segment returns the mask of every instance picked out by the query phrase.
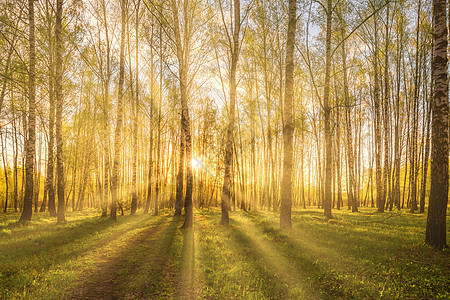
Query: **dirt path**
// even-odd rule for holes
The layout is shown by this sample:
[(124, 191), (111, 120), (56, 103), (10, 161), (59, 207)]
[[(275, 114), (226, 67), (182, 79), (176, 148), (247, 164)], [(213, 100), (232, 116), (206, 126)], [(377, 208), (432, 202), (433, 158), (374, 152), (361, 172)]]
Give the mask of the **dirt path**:
[[(179, 220), (174, 219), (164, 218), (164, 222), (159, 222), (152, 224), (137, 235), (116, 246), (116, 248), (101, 254), (96, 265), (94, 272), (87, 274), (80, 279), (78, 286), (73, 292), (71, 298), (74, 299), (120, 299), (141, 298), (152, 299), (161, 298), (161, 290), (155, 287), (161, 287), (161, 281), (170, 282), (174, 282), (178, 271), (171, 262), (170, 255), (173, 255), (173, 247)], [(174, 292), (166, 289), (163, 293), (167, 293), (169, 297)]]

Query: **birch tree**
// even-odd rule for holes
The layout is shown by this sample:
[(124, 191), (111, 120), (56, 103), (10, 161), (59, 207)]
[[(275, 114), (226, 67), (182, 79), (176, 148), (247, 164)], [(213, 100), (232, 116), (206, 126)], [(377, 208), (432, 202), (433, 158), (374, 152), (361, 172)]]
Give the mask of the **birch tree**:
[(433, 63), (432, 62), (434, 87), (432, 111), (432, 138), (431, 161), (431, 186), (426, 230), (425, 243), (436, 248), (441, 249), (447, 247), (446, 234), (446, 215), (448, 199), (448, 184), (449, 176), (448, 172), (449, 154), (449, 138), (448, 134), (449, 110), (448, 90), (449, 86), (447, 71), (447, 47), (448, 43), (447, 38), (447, 0), (433, 0), (433, 26), (434, 40)]
[(294, 57), (295, 37), (297, 16), (296, 15), (296, 0), (289, 0), (289, 18), (287, 31), (286, 52), (285, 90), (284, 105), (283, 143), (284, 148), (283, 165), (283, 175), (281, 189), (281, 201), (280, 224), (281, 228), (292, 228), (291, 217), (292, 198), (293, 158), (293, 144), (294, 122), (293, 112), (294, 84)]

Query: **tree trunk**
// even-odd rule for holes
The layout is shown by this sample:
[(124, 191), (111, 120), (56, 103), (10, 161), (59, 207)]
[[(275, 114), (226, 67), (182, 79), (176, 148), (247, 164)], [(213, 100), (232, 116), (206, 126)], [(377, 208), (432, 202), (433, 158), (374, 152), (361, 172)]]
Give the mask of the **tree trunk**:
[(116, 210), (118, 201), (119, 173), (120, 156), (121, 138), (122, 129), (123, 121), (123, 105), (124, 81), (125, 45), (126, 26), (127, 12), (126, 0), (121, 0), (121, 36), (120, 45), (119, 68), (118, 96), (117, 109), (117, 116), (114, 140), (114, 152), (113, 169), (111, 179), (111, 191), (112, 197), (110, 218), (116, 221), (117, 219)]
[(176, 0), (171, 0), (171, 4), (174, 21), (174, 27), (175, 39), (179, 69), (180, 98), (181, 106), (181, 126), (184, 138), (184, 145), (186, 153), (186, 158), (187, 164), (186, 171), (187, 175), (186, 182), (186, 191), (184, 207), (185, 211), (185, 221), (181, 228), (191, 228), (193, 225), (193, 205), (192, 198), (193, 178), (191, 161), (192, 159), (192, 146), (189, 111), (187, 103), (188, 97), (188, 88), (187, 84), (188, 66), (189, 48), (188, 50), (190, 29), (186, 19), (187, 17), (187, 2), (184, 3), (184, 28), (183, 33), (184, 39), (182, 44), (179, 18), (179, 14)]
[(0, 137), (2, 153), (2, 158), (5, 180), (5, 200), (4, 213), (7, 213), (8, 204), (9, 190), (9, 186), (8, 169), (8, 165), (6, 159), (7, 155), (7, 149), (5, 146), (7, 140), (6, 133), (5, 136), (5, 143), (3, 140), (3, 135), (1, 131), (0, 132)]
[(385, 54), (384, 85), (384, 95), (383, 110), (384, 132), (384, 159), (383, 182), (383, 206), (389, 201), (388, 195), (389, 197), (390, 175), (391, 171), (390, 162), (389, 142), (390, 138), (390, 116), (389, 112), (390, 98), (389, 66), (389, 8), (389, 4), (387, 4), (386, 11), (386, 25), (385, 48)]
[(55, 31), (56, 43), (56, 78), (55, 82), (56, 102), (56, 135), (57, 157), (57, 194), (58, 198), (57, 215), (57, 222), (60, 223), (65, 221), (64, 211), (65, 212), (64, 180), (63, 157), (62, 122), (63, 98), (63, 91), (62, 82), (63, 78), (62, 57), (63, 48), (62, 39), (62, 10), (63, 0), (58, 0), (57, 2)]
[(29, 52), (28, 83), (28, 134), (27, 134), (25, 150), (26, 155), (25, 170), (26, 174), (25, 183), (25, 189), (23, 201), (23, 207), (22, 214), (19, 221), (30, 221), (32, 216), (33, 196), (33, 183), (34, 171), (35, 149), (35, 129), (36, 125), (35, 104), (36, 87), (35, 86), (35, 65), (36, 61), (35, 42), (35, 31), (34, 8), (34, 0), (28, 0), (28, 14), (29, 36)]
[(37, 213), (38, 211), (38, 205), (40, 190), (41, 169), (42, 153), (42, 141), (41, 137), (39, 137), (39, 141), (38, 154), (36, 158), (36, 167), (35, 165), (36, 172), (35, 181), (34, 202), (34, 212)]
[(133, 115), (133, 159), (132, 166), (133, 170), (132, 179), (132, 193), (131, 210), (131, 214), (135, 214), (137, 207), (137, 155), (138, 133), (138, 126), (139, 104), (139, 35), (139, 7), (140, 1), (137, 1), (136, 7), (135, 34), (136, 43), (135, 64), (135, 68), (136, 72), (135, 81), (136, 86), (135, 97), (133, 104), (134, 108)]
[(224, 180), (222, 189), (221, 204), (221, 225), (228, 225), (229, 223), (230, 197), (231, 195), (230, 191), (232, 182), (231, 177), (231, 170), (233, 163), (233, 137), (235, 120), (236, 92), (236, 72), (240, 49), (239, 46), (240, 22), (240, 0), (234, 0), (234, 24), (233, 41), (232, 46), (230, 41), (231, 60), (230, 77), (230, 96), (229, 119), (226, 136), (225, 154), (224, 163), (225, 161)]
[[(303, 108), (302, 106), (301, 126), (301, 154), (300, 152), (301, 160), (301, 183), (300, 181), (301, 187), (301, 191), (303, 203), (303, 208), (306, 209), (305, 187), (304, 168), (304, 141), (305, 143), (304, 134), (305, 130), (304, 119), (304, 113)], [(309, 178), (308, 181), (308, 189), (310, 188), (309, 183)], [(308, 201), (309, 203), (310, 199), (308, 196)], [(311, 169), (311, 166), (309, 166), (309, 169)], [(310, 204), (311, 203), (307, 204), (310, 205)]]
[(380, 100), (380, 85), (379, 72), (378, 61), (379, 57), (378, 40), (378, 30), (377, 13), (374, 17), (374, 55), (373, 59), (374, 73), (374, 99), (375, 125), (374, 129), (375, 139), (375, 153), (376, 175), (376, 191), (377, 195), (376, 200), (376, 204), (379, 212), (384, 212), (383, 184), (382, 177), (382, 170), (381, 155), (382, 151), (381, 132), (382, 125), (381, 123)]
[[(49, 95), (49, 138), (47, 150), (47, 165), (45, 186), (44, 193), (44, 198), (48, 199), (48, 211), (52, 217), (56, 216), (55, 201), (55, 196), (53, 183), (54, 167), (54, 159), (53, 155), (54, 145), (54, 136), (55, 108), (55, 104), (53, 90), (53, 60), (52, 62), (53, 53), (50, 49), (49, 60), (49, 75), (48, 73), (49, 89), (48, 91)], [(41, 207), (41, 211), (44, 212), (45, 208), (46, 201), (44, 200)], [(52, 45), (52, 41), (50, 39), (49, 44)]]
[[(149, 148), (148, 177), (147, 196), (146, 203), (144, 209), (144, 213), (148, 213), (150, 206), (151, 199), (152, 195), (152, 181), (153, 161), (153, 128), (150, 128), (150, 143)], [(153, 99), (151, 99), (150, 118), (151, 120), (153, 113)]]
[(420, 202), (420, 213), (425, 213), (425, 203), (428, 172), (429, 155), (430, 149), (430, 140), (431, 118), (431, 107), (432, 107), (431, 103), (432, 99), (431, 98), (433, 94), (433, 78), (434, 72), (432, 68), (431, 72), (430, 93), (431, 97), (427, 96), (427, 108), (426, 125), (425, 144), (425, 151), (423, 159), (422, 185), (421, 189)]
[(174, 216), (181, 216), (182, 207), (183, 203), (183, 192), (184, 180), (183, 176), (184, 172), (184, 159), (185, 153), (184, 138), (182, 130), (180, 130), (180, 144), (179, 153), (178, 170), (176, 182), (176, 192), (175, 207), (175, 211)]
[(18, 166), (18, 144), (17, 131), (15, 117), (13, 120), (14, 142), (13, 147), (14, 155), (13, 153), (14, 167), (13, 173), (14, 183), (13, 199), (14, 205), (14, 212), (18, 212), (18, 174), (17, 170)]
[(296, 15), (296, 0), (289, 0), (289, 18), (287, 31), (286, 52), (285, 90), (284, 105), (283, 144), (284, 148), (283, 165), (283, 170), (281, 190), (281, 200), (280, 223), (280, 228), (292, 228), (291, 216), (292, 200), (292, 184), (293, 162), (293, 140), (294, 126), (293, 109), (294, 87), (294, 57), (295, 37), (297, 16)]
[[(351, 115), (353, 104), (350, 99), (348, 81), (347, 58), (347, 54), (345, 44), (345, 40), (344, 39), (341, 45), (342, 49), (342, 57), (343, 77), (344, 99), (345, 106), (346, 144), (346, 149), (348, 172), (347, 194), (348, 208), (352, 207), (352, 212), (357, 212), (358, 210), (356, 203), (356, 198), (354, 195), (355, 190), (354, 159), (353, 145), (352, 120)], [(343, 23), (341, 30), (342, 30), (341, 37), (345, 39), (346, 35), (345, 25)]]
[(412, 131), (411, 146), (412, 150), (410, 160), (410, 179), (411, 201), (410, 211), (411, 213), (417, 210), (417, 174), (419, 165), (418, 158), (418, 152), (417, 141), (418, 137), (419, 109), (420, 77), (419, 73), (420, 65), (420, 51), (419, 47), (420, 41), (420, 23), (421, 1), (419, 1), (418, 4), (417, 17), (416, 40), (415, 44), (416, 48), (414, 73), (414, 94), (413, 98), (412, 127)]
[(448, 91), (449, 85), (447, 73), (447, 47), (448, 43), (447, 38), (447, 9), (445, 0), (433, 0), (433, 27), (434, 37), (433, 74), (434, 89), (432, 111), (432, 140), (431, 163), (431, 187), (425, 239), (425, 243), (439, 249), (447, 247), (446, 234), (446, 214), (448, 199), (448, 181), (449, 177), (448, 170), (449, 140), (448, 132), (449, 112)]
[[(250, 104), (251, 134), (251, 143), (250, 141), (251, 147), (251, 199), (250, 203), (249, 210), (257, 210), (257, 192), (256, 157), (256, 123), (256, 104), (253, 98), (253, 81), (250, 88), (250, 98), (251, 104)], [(252, 69), (252, 75), (254, 73)]]
[(339, 107), (337, 107), (336, 112), (336, 169), (337, 191), (337, 208), (339, 211), (342, 200), (342, 192), (341, 171), (341, 155), (340, 134), (340, 111)]
[[(400, 201), (401, 195), (400, 181), (401, 177), (400, 173), (401, 169), (401, 155), (402, 149), (400, 145), (401, 133), (401, 126), (400, 105), (401, 71), (401, 56), (403, 52), (403, 31), (400, 26), (398, 26), (399, 30), (397, 32), (397, 38), (399, 41), (397, 46), (396, 69), (397, 76), (396, 80), (397, 84), (396, 89), (395, 117), (395, 133), (394, 150), (395, 154), (394, 165), (395, 172), (394, 181), (394, 203), (398, 211), (401, 209), (401, 205)], [(406, 174), (406, 167), (405, 172)]]
[[(153, 161), (153, 126), (150, 126), (149, 131), (150, 129), (150, 143), (149, 147), (148, 176), (147, 196), (146, 203), (144, 209), (144, 213), (148, 213), (149, 211), (152, 194), (152, 187), (153, 181), (152, 183)], [(154, 89), (153, 91), (154, 85), (153, 79), (154, 69), (154, 65), (153, 46), (150, 49), (150, 72), (151, 76), (150, 81), (150, 124), (154, 123), (153, 122), (154, 104)], [(150, 42), (152, 45), (153, 41), (153, 26), (152, 28)]]
[(110, 156), (109, 158), (110, 152), (109, 145), (110, 141), (109, 116), (108, 112), (109, 110), (109, 88), (111, 75), (110, 60), (111, 60), (110, 49), (109, 33), (106, 10), (106, 4), (104, 0), (102, 2), (102, 7), (103, 19), (106, 43), (106, 77), (107, 78), (103, 79), (103, 72), (102, 70), (103, 98), (103, 105), (102, 109), (103, 115), (103, 132), (105, 139), (103, 142), (103, 149), (104, 171), (103, 177), (104, 179), (103, 185), (102, 208), (102, 217), (107, 217), (108, 200), (109, 196), (110, 180)]
[(326, 49), (325, 82), (323, 103), (324, 111), (324, 117), (325, 157), (325, 181), (323, 205), (324, 210), (324, 214), (327, 219), (332, 218), (331, 205), (331, 192), (332, 170), (332, 144), (331, 121), (331, 108), (329, 103), (330, 91), (330, 80), (331, 58), (331, 41), (332, 19), (332, 0), (327, 0), (327, 5), (326, 16), (327, 20), (326, 27)]
[(158, 116), (158, 125), (157, 148), (157, 162), (156, 171), (157, 169), (156, 178), (155, 196), (154, 215), (156, 216), (158, 215), (159, 205), (159, 201), (161, 185), (162, 168), (161, 161), (161, 130), (162, 113), (161, 115), (162, 107), (162, 99), (163, 95), (162, 94), (163, 82), (162, 47), (162, 28), (160, 25), (159, 32), (160, 38), (159, 42), (160, 50), (160, 80), (159, 84), (160, 88), (159, 89), (160, 93), (159, 93)]

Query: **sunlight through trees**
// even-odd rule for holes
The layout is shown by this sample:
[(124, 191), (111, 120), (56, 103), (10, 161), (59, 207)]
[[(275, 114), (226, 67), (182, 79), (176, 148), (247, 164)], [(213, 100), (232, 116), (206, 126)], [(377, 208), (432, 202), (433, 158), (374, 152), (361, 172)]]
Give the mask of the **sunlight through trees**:
[(447, 1), (399, 0), (328, 0), (324, 1), (230, 0), (92, 0), (2, 0), (0, 4), (0, 140), (1, 144), (0, 203), (5, 214), (21, 214), (17, 218), (22, 224), (31, 221), (34, 215), (49, 215), (60, 224), (66, 223), (66, 213), (95, 209), (103, 216), (118, 221), (118, 213), (136, 215), (140, 210), (158, 216), (163, 210), (172, 210), (175, 217), (184, 216), (183, 228), (192, 228), (197, 209), (221, 208), (219, 224), (232, 227), (234, 211), (273, 211), (279, 214), (280, 227), (288, 232), (292, 227), (292, 208), (319, 208), (328, 222), (333, 222), (335, 211), (347, 209), (356, 214), (363, 208), (374, 208), (380, 214), (396, 211), (427, 215), (425, 243), (439, 249), (447, 247), (448, 175), (448, 30)]

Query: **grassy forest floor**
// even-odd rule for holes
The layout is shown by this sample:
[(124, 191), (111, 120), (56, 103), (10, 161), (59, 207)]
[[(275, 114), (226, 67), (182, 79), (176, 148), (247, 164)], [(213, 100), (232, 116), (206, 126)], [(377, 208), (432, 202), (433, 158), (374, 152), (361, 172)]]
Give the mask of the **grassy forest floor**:
[(450, 250), (437, 251), (423, 245), (426, 215), (391, 212), (377, 215), (372, 208), (353, 214), (345, 210), (333, 211), (334, 219), (326, 222), (320, 209), (293, 210), (293, 230), (280, 231), (278, 212), (231, 212), (230, 227), (219, 226), (220, 211), (215, 209), (195, 211), (194, 230), (180, 230), (183, 218), (172, 218), (172, 211), (162, 211), (159, 216), (139, 213), (134, 216), (119, 217), (117, 222), (99, 218), (99, 213), (94, 211), (66, 213), (67, 224), (55, 225), (55, 220), (41, 214), (35, 215), (27, 226), (17, 225), (18, 214), (0, 215), (0, 298), (53, 299), (229, 299), (375, 299), (427, 299), (450, 299)]

